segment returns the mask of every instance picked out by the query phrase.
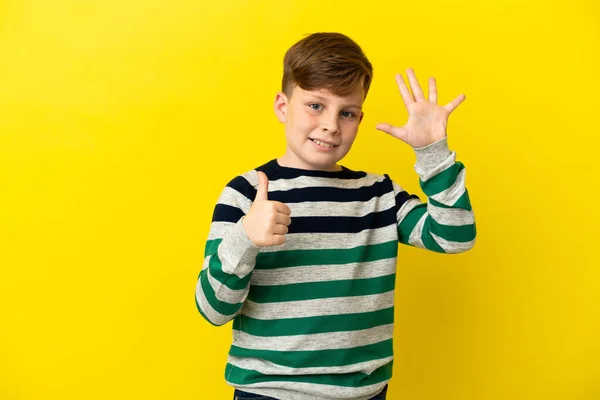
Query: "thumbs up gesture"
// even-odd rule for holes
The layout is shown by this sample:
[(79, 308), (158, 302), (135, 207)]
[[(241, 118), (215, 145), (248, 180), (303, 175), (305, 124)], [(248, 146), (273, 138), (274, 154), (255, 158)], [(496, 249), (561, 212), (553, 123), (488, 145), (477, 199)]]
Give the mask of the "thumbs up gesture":
[(290, 215), (291, 211), (289, 207), (283, 203), (275, 201), (268, 200), (268, 177), (262, 172), (258, 171), (259, 182), (256, 197), (247, 215), (243, 216), (242, 223), (244, 228), (248, 236), (257, 247), (263, 247), (279, 245), (283, 244), (291, 221)]

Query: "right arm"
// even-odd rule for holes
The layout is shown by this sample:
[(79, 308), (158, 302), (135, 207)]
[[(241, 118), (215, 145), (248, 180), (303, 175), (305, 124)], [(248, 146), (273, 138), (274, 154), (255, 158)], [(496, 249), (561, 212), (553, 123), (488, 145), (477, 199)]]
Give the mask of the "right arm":
[(261, 247), (272, 246), (283, 244), (291, 221), (289, 207), (282, 203), (268, 200), (268, 179), (265, 173), (252, 171), (234, 179), (226, 186), (218, 200), (214, 211), (208, 239), (205, 250), (204, 264), (197, 281), (196, 290), (196, 305), (202, 316), (213, 325), (223, 325), (233, 319), (240, 311), (249, 291), (251, 274), (256, 264), (256, 259)]
[(209, 322), (214, 325), (223, 325), (233, 319), (240, 310), (248, 294), (250, 279), (260, 248), (254, 245), (246, 233), (242, 224), (242, 218), (248, 213), (256, 193), (254, 188), (243, 175), (236, 177), (225, 187), (218, 200), (214, 211), (208, 238), (205, 249), (205, 256), (203, 266), (197, 281), (195, 298), (197, 307), (201, 315)]

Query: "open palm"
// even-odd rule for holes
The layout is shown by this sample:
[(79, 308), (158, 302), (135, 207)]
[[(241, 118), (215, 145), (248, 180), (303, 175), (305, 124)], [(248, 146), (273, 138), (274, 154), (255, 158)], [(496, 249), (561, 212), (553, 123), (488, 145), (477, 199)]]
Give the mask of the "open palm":
[(463, 93), (445, 106), (441, 106), (437, 104), (437, 91), (435, 78), (429, 77), (429, 99), (426, 99), (420, 86), (413, 70), (409, 68), (407, 74), (412, 93), (408, 89), (401, 74), (396, 74), (396, 80), (404, 103), (408, 112), (408, 122), (403, 127), (397, 127), (390, 124), (384, 123), (377, 124), (376, 129), (383, 131), (401, 140), (415, 148), (420, 148), (428, 145), (445, 137), (448, 117), (466, 98)]

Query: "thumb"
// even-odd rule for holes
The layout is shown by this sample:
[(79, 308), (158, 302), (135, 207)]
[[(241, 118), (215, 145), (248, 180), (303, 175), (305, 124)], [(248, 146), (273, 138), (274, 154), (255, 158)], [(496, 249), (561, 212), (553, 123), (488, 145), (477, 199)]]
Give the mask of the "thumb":
[(398, 127), (385, 123), (380, 123), (376, 125), (376, 129), (384, 132), (388, 134), (405, 142), (406, 142), (407, 137), (407, 133), (404, 127)]
[(267, 177), (266, 174), (261, 171), (258, 171), (258, 176), (259, 180), (257, 192), (255, 200), (268, 200), (268, 186), (269, 182)]

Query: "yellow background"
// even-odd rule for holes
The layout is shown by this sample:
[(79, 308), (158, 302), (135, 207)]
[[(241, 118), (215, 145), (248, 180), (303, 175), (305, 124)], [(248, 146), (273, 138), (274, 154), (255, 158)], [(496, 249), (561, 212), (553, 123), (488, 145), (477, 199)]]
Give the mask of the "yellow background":
[(545, 399), (600, 400), (600, 269), (598, 259), (598, 190), (600, 9), (596, 1), (470, 1), (444, 0), (395, 2), (217, 1), (133, 0), (129, 1), (10, 0), (0, 2), (0, 400), (45, 399), (230, 399), (232, 391), (224, 382), (224, 368), (231, 335), (231, 325), (216, 328), (203, 321), (192, 299), (215, 201), (228, 179), (284, 153), (284, 133), (271, 108), (279, 87), (284, 51), (307, 33), (338, 30), (358, 41), (375, 67), (374, 81), (365, 105), (365, 116), (355, 146), (342, 165), (387, 174), (411, 191), (422, 196), (413, 167), (414, 154), (407, 145), (374, 129), (377, 122), (406, 123), (406, 114), (393, 77), (412, 66), (422, 84), (435, 75), (442, 104), (465, 92), (467, 100), (449, 117), (449, 144), (467, 168), (467, 182), (478, 225), (478, 241), (473, 251), (452, 257), (401, 246), (399, 255), (395, 342), (396, 358), (389, 399)]

